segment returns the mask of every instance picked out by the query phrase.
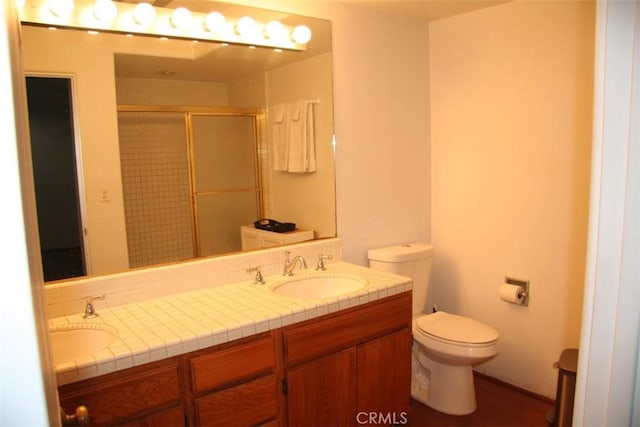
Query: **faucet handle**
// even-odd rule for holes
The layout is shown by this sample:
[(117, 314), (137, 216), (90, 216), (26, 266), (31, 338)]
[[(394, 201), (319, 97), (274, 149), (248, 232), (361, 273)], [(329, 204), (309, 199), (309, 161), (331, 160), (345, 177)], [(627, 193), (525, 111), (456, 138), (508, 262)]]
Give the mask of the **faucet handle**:
[(249, 273), (255, 272), (254, 284), (258, 285), (262, 285), (266, 283), (263, 278), (261, 271), (261, 266), (257, 266), (253, 268), (249, 268), (246, 270), (248, 274)]
[(325, 271), (326, 269), (324, 262), (325, 259), (329, 259), (329, 260), (333, 259), (332, 255), (327, 255), (320, 253), (318, 257), (318, 260), (316, 268), (317, 271)]
[(83, 318), (88, 319), (94, 318), (98, 316), (98, 314), (95, 310), (95, 308), (93, 304), (93, 301), (97, 299), (101, 299), (99, 300), (105, 299), (105, 294), (99, 294), (101, 295), (92, 296), (88, 296), (81, 298), (86, 301), (85, 312)]

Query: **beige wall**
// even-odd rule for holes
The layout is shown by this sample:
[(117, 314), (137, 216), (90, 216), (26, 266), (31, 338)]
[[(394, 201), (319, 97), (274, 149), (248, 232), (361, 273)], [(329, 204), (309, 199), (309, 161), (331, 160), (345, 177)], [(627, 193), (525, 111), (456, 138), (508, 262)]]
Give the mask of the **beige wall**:
[[(432, 107), (432, 232), (435, 255), (429, 304), (483, 321), (500, 331), (501, 352), (495, 359), (477, 369), (545, 396), (554, 397), (557, 372), (551, 367), (565, 347), (578, 347), (586, 249), (591, 135), (594, 4), (589, 2), (521, 2), (514, 2), (431, 23), (430, 28), (431, 101)], [(531, 281), (530, 303), (527, 308), (508, 304), (497, 299), (498, 287), (506, 275)]]
[(225, 83), (156, 79), (124, 78), (117, 78), (116, 83), (118, 104), (163, 105), (204, 106), (228, 106), (228, 88)]

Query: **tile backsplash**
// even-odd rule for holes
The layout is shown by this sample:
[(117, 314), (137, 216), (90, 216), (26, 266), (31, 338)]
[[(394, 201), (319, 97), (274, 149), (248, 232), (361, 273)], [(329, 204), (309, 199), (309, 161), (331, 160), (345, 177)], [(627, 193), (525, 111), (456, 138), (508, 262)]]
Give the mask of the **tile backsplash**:
[(292, 256), (301, 255), (305, 257), (309, 268), (314, 268), (319, 253), (332, 255), (333, 259), (327, 263), (341, 261), (342, 255), (340, 238), (332, 238), (243, 253), (238, 253), (211, 258), (206, 258), (167, 265), (130, 271), (116, 274), (64, 281), (46, 285), (45, 290), (47, 319), (82, 312), (85, 306), (84, 297), (106, 294), (105, 300), (96, 301), (97, 309), (116, 306), (179, 293), (203, 289), (231, 283), (253, 280), (253, 273), (248, 273), (247, 269), (260, 266), (264, 276), (281, 274), (286, 251), (290, 251)]

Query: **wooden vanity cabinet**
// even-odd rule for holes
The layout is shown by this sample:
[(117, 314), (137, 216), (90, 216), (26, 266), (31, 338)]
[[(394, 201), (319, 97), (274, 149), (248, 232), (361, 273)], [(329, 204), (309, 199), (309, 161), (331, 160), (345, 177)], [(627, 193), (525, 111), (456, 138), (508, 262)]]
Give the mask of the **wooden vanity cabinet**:
[(263, 334), (192, 354), (186, 357), (188, 399), (194, 425), (201, 426), (249, 426), (266, 425), (275, 426), (279, 425), (280, 400), (279, 391), (279, 379), (276, 346), (278, 331)]
[(108, 426), (138, 426), (142, 427), (165, 426), (184, 426), (185, 420), (179, 382), (179, 369), (178, 358), (172, 358), (112, 373), (59, 387), (60, 405), (67, 414), (73, 414), (78, 406), (83, 405), (88, 408), (91, 427)]
[(392, 422), (401, 422), (408, 412), (410, 403), (411, 335), (411, 293), (405, 293), (360, 307), (288, 327), (283, 330), (287, 414), (288, 426), (297, 426), (358, 425), (368, 420), (368, 413), (375, 413), (379, 422), (381, 418)]
[(410, 405), (411, 293), (404, 293), (374, 302), (228, 343), (59, 387), (60, 403), (66, 413), (72, 414), (79, 405), (88, 407), (92, 426), (164, 427), (195, 426), (339, 426), (359, 425), (358, 413), (395, 414), (393, 420), (402, 421), (401, 414), (407, 412)]

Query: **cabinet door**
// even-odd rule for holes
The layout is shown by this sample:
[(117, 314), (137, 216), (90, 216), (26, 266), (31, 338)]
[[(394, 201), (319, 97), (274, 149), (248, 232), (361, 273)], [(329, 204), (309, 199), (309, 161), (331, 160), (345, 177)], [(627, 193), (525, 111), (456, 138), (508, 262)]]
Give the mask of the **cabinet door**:
[(287, 379), (287, 401), (288, 423), (289, 427), (304, 426), (317, 426), (321, 427), (332, 426), (344, 426), (355, 425), (356, 407), (356, 351), (354, 347), (344, 351), (289, 369), (286, 375)]
[(177, 366), (174, 360), (155, 363), (118, 372), (63, 386), (59, 388), (60, 404), (67, 413), (73, 413), (78, 405), (85, 405), (88, 409), (92, 427), (122, 424), (131, 420), (140, 418), (151, 413), (180, 405), (180, 388), (178, 380)]
[(357, 383), (358, 391), (357, 408), (359, 413), (376, 413), (381, 424), (403, 423), (406, 419), (410, 403), (411, 371), (411, 331), (406, 328), (397, 332), (389, 334), (358, 346), (357, 351)]

